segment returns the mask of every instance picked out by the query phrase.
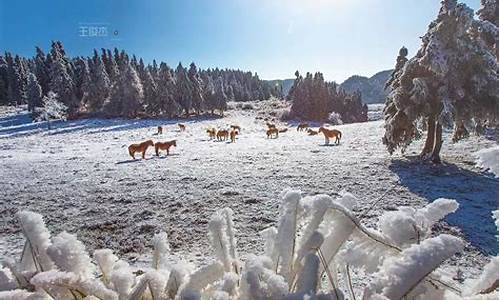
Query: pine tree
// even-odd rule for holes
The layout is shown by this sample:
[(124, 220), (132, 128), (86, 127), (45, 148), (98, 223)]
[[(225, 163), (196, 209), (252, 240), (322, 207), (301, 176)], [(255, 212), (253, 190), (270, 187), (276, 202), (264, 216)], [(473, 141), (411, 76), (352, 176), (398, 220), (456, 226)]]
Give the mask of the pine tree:
[(214, 100), (215, 108), (219, 110), (221, 116), (223, 116), (224, 112), (227, 108), (227, 104), (226, 95), (224, 91), (224, 83), (222, 77), (219, 77), (215, 82), (215, 89), (214, 96), (213, 94)]
[(427, 137), (421, 153), (421, 158), (428, 158), (434, 162), (440, 162), (440, 153), (442, 142), (442, 126), (454, 123), (460, 126), (474, 119), (487, 120), (494, 123), (498, 123), (498, 64), (493, 50), (481, 35), (485, 23), (474, 19), (473, 11), (463, 4), (457, 4), (457, 0), (444, 0), (437, 19), (430, 24), (428, 31), (422, 39), (423, 43), (416, 56), (405, 63), (401, 69), (396, 71), (390, 84), (391, 91), (387, 99), (384, 110), (385, 120), (385, 134), (383, 141), (391, 154), (397, 148), (404, 150), (418, 135), (418, 121), (422, 119), (427, 123)]
[[(172, 69), (169, 68), (166, 63), (161, 62), (158, 72), (157, 70), (158, 78), (157, 91), (158, 95), (156, 98), (149, 102), (150, 107), (149, 110), (152, 111), (156, 111), (158, 115), (163, 115), (169, 117), (173, 117), (179, 115), (181, 111), (181, 107), (176, 100), (176, 94), (177, 90), (175, 80), (175, 75)], [(157, 68), (155, 62), (153, 62), (153, 72)]]
[(50, 79), (49, 74), (49, 68), (47, 65), (47, 56), (40, 47), (36, 47), (36, 55), (34, 59), (35, 65), (35, 74), (40, 85), (41, 86), (43, 95), (47, 94), (49, 90)]
[(110, 99), (105, 108), (106, 113), (110, 116), (120, 116), (132, 118), (139, 116), (143, 109), (143, 101), (144, 97), (143, 88), (138, 75), (125, 54), (121, 54), (119, 62), (120, 62), (119, 67), (120, 76), (119, 77), (113, 86)]
[(50, 73), (50, 88), (54, 93), (58, 95), (58, 99), (68, 107), (68, 113), (71, 119), (77, 111), (79, 106), (79, 102), (75, 94), (75, 88), (73, 80), (73, 71), (60, 42), (53, 42), (50, 56), (51, 58), (49, 75)]
[(195, 111), (198, 115), (199, 114), (203, 106), (202, 86), (202, 82), (196, 66), (193, 61), (190, 65), (190, 67), (188, 73), (188, 77), (191, 84), (191, 91), (192, 107)]
[(192, 100), (193, 88), (192, 84), (189, 79), (186, 69), (179, 63), (175, 71), (176, 81), (177, 92), (176, 93), (176, 99), (186, 115), (189, 115), (190, 111), (192, 108)]
[(103, 104), (106, 102), (110, 95), (112, 86), (111, 81), (106, 70), (104, 62), (100, 58), (96, 50), (92, 59), (89, 63), (90, 84), (88, 94), (88, 99), (86, 103), (87, 109), (92, 112), (97, 112), (101, 111)]
[(0, 105), (7, 105), (8, 103), (8, 66), (6, 61), (4, 57), (0, 55)]
[(23, 83), (23, 79), (19, 69), (21, 69), (17, 64), (16, 60), (12, 56), (10, 53), (6, 53), (5, 58), (7, 65), (7, 101), (9, 105), (16, 105), (21, 104), (25, 96), (25, 87)]
[(37, 107), (38, 107), (42, 105), (42, 89), (36, 77), (36, 75), (30, 72), (28, 75), (27, 93), (28, 105), (28, 111), (33, 112), (36, 106)]

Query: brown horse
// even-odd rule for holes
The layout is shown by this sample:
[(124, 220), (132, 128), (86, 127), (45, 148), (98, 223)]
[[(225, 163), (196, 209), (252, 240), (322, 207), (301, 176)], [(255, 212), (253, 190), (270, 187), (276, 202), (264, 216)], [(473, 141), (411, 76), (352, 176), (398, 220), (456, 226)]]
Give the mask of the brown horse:
[(323, 127), (319, 127), (319, 132), (323, 133), (325, 137), (325, 144), (327, 144), (328, 146), (330, 138), (335, 138), (336, 143), (339, 144), (342, 136), (342, 134), (339, 130), (333, 129), (327, 129)]
[(206, 131), (208, 134), (210, 139), (216, 138), (216, 134), (217, 132), (215, 128), (209, 128), (211, 129), (207, 129)]
[(178, 122), (178, 126), (181, 132), (185, 131), (186, 129), (186, 125), (179, 123)]
[(227, 140), (229, 135), (229, 134), (228, 130), (219, 130), (217, 133), (217, 140), (221, 141), (223, 140)]
[(312, 129), (308, 129), (308, 135), (312, 136), (317, 135), (318, 135), (319, 132)]
[(236, 140), (236, 136), (238, 135), (238, 131), (234, 129), (230, 132), (230, 137), (231, 143), (235, 142)]
[(138, 152), (142, 152), (142, 158), (145, 159), (145, 155), (146, 151), (149, 146), (153, 146), (154, 144), (152, 140), (148, 140), (138, 144), (133, 144), (128, 147), (129, 154), (134, 160), (135, 158), (135, 153)]
[(267, 137), (268, 138), (272, 138), (274, 134), (274, 138), (278, 138), (279, 130), (276, 128), (271, 128), (266, 131)]
[(300, 123), (297, 127), (297, 131), (301, 131), (306, 130), (309, 128), (309, 124), (307, 123)]
[(157, 156), (159, 156), (159, 151), (161, 150), (165, 150), (167, 151), (167, 155), (169, 155), (169, 151), (170, 147), (174, 146), (174, 147), (178, 146), (176, 144), (176, 140), (170, 140), (172, 141), (163, 142), (159, 142), (155, 143), (155, 151)]
[(157, 135), (159, 135), (163, 133), (163, 131), (162, 126), (158, 126), (157, 129)]

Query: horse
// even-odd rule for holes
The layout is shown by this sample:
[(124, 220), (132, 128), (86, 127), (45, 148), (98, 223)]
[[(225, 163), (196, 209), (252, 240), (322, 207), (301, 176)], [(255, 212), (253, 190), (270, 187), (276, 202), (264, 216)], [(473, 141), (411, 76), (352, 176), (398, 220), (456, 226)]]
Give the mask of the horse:
[(142, 158), (145, 159), (145, 154), (148, 147), (154, 145), (154, 143), (152, 140), (148, 140), (138, 144), (133, 144), (128, 147), (129, 154), (135, 161), (135, 153), (138, 152), (142, 152)]
[(178, 122), (178, 126), (181, 132), (185, 131), (186, 129), (186, 125), (179, 123)]
[(297, 131), (301, 131), (306, 130), (309, 128), (309, 124), (307, 123), (300, 123), (297, 127)]
[(227, 140), (227, 139), (229, 135), (229, 134), (228, 130), (219, 130), (216, 135), (217, 139), (217, 140), (221, 141), (223, 140)]
[(206, 131), (208, 134), (210, 139), (216, 138), (216, 134), (217, 132), (215, 128), (209, 128), (211, 129), (207, 129)]
[(275, 128), (271, 128), (266, 131), (267, 137), (268, 138), (272, 138), (274, 133), (274, 138), (278, 138), (278, 136), (279, 130)]
[(238, 135), (238, 131), (234, 129), (230, 132), (230, 136), (231, 142), (232, 143), (236, 141), (236, 136)]
[(172, 141), (163, 142), (159, 142), (155, 143), (155, 151), (157, 156), (159, 156), (159, 151), (161, 150), (165, 150), (167, 151), (167, 155), (169, 155), (169, 148), (173, 146), (176, 147), (177, 147), (176, 142), (176, 140), (170, 140)]
[(323, 133), (325, 137), (325, 144), (328, 145), (329, 143), (330, 138), (334, 138), (336, 139), (336, 143), (339, 144), (342, 136), (342, 134), (339, 130), (333, 129), (327, 129), (323, 127), (319, 127), (319, 132)]

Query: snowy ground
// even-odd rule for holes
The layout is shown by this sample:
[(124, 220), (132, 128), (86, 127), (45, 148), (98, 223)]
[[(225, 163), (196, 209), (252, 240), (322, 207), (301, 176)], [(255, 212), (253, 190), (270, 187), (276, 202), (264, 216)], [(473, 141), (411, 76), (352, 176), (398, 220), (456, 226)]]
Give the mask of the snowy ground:
[[(383, 121), (337, 126), (343, 133), (341, 146), (325, 146), (322, 136), (309, 136), (292, 128), (277, 139), (266, 139), (264, 121), (256, 120), (254, 111), (230, 111), (224, 119), (203, 119), (187, 122), (187, 132), (179, 132), (175, 121), (147, 120), (82, 120), (56, 124), (50, 135), (41, 124), (31, 124), (27, 115), (7, 113), (0, 119), (0, 257), (18, 255), (21, 249), (22, 237), (14, 216), (18, 210), (29, 209), (43, 214), (50, 230), (55, 233), (65, 230), (75, 233), (91, 251), (96, 248), (112, 248), (131, 261), (151, 252), (151, 240), (154, 233), (163, 230), (167, 232), (174, 252), (186, 255), (191, 253), (188, 259), (202, 262), (210, 254), (206, 236), (208, 221), (214, 210), (228, 206), (235, 210), (239, 249), (258, 253), (262, 243), (258, 232), (276, 222), (280, 191), (289, 187), (302, 190), (306, 194), (324, 193), (334, 195), (344, 189), (359, 197), (358, 212), (362, 212), (370, 203), (389, 191), (375, 208), (362, 220), (368, 225), (374, 224), (380, 212), (404, 205), (419, 207), (439, 197), (454, 198), (461, 204), (460, 210), (435, 227), (435, 231), (464, 235), (473, 246), (468, 246), (466, 254), (448, 265), (458, 265), (472, 273), (484, 264), (484, 254), (498, 253), (497, 232), (491, 216), (491, 210), (498, 209), (498, 180), (474, 166), (473, 152), (498, 142), (476, 137), (451, 145), (448, 133), (443, 152), (444, 165), (436, 166), (422, 163), (411, 157), (418, 153), (422, 142), (417, 142), (407, 151), (406, 156), (389, 156), (381, 142)], [(171, 156), (153, 157), (154, 149), (149, 149), (146, 160), (131, 160), (127, 152), (127, 145), (146, 139), (161, 140), (177, 139), (178, 143)], [(236, 143), (210, 141), (205, 133), (207, 126), (226, 127), (231, 124), (238, 124), (243, 128)], [(157, 125), (165, 126), (163, 136), (154, 136)]]

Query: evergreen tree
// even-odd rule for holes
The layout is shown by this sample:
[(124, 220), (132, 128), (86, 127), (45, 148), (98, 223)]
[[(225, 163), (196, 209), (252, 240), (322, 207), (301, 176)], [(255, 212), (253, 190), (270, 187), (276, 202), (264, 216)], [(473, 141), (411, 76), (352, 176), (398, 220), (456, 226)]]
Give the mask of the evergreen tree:
[(190, 111), (192, 108), (192, 100), (193, 88), (192, 84), (189, 79), (187, 71), (180, 62), (177, 67), (175, 72), (176, 80), (177, 93), (176, 94), (176, 99), (186, 115), (189, 115)]
[(219, 77), (215, 82), (215, 89), (214, 96), (213, 94), (214, 100), (215, 108), (219, 110), (221, 116), (223, 116), (225, 110), (227, 110), (227, 104), (226, 95), (224, 91), (224, 83), (222, 77)]
[(118, 116), (122, 116), (131, 118), (136, 117), (142, 112), (144, 95), (143, 88), (137, 73), (130, 63), (126, 55), (120, 55), (119, 63), (119, 70), (120, 74), (112, 89), (110, 99), (105, 108), (107, 115), (115, 117)]
[[(175, 80), (175, 75), (172, 69), (169, 68), (166, 63), (162, 62), (158, 71), (157, 72), (158, 79), (157, 90), (158, 96), (149, 103), (151, 111), (156, 111), (158, 115), (163, 115), (168, 117), (172, 117), (177, 116), (181, 113), (181, 109), (180, 105), (176, 102), (176, 92), (177, 92)], [(154, 72), (155, 68), (157, 68), (155, 62), (154, 62), (152, 71)]]
[(444, 0), (436, 20), (431, 23), (427, 32), (422, 39), (423, 43), (415, 57), (411, 59), (399, 70), (395, 74), (390, 84), (391, 92), (387, 98), (384, 110), (385, 120), (385, 134), (383, 141), (391, 154), (397, 148), (404, 150), (418, 135), (418, 122), (423, 119), (427, 125), (427, 137), (421, 153), (421, 158), (428, 158), (434, 162), (439, 162), (442, 142), (442, 126), (453, 123), (461, 127), (473, 119), (487, 120), (494, 124), (498, 123), (498, 64), (493, 50), (480, 34), (483, 30), (485, 23), (474, 19), (473, 11), (463, 4), (457, 4), (457, 0)]
[(29, 72), (28, 77), (27, 91), (28, 107), (28, 111), (33, 112), (36, 106), (37, 107), (38, 107), (42, 105), (42, 89), (40, 84), (39, 84), (35, 74)]
[(49, 86), (50, 82), (49, 72), (49, 68), (47, 64), (47, 57), (46, 55), (41, 48), (37, 47), (36, 48), (36, 55), (34, 59), (35, 67), (35, 74), (38, 81), (42, 89), (43, 96), (47, 94), (50, 88)]
[(5, 58), (7, 65), (7, 103), (11, 105), (16, 105), (21, 104), (25, 96), (25, 87), (23, 83), (23, 79), (20, 72), (20, 68), (17, 64), (15, 60), (10, 53), (6, 53)]
[(6, 105), (9, 103), (8, 100), (8, 66), (6, 61), (4, 57), (0, 55), (0, 105)]
[(196, 66), (193, 61), (190, 65), (190, 67), (188, 73), (188, 78), (191, 84), (191, 91), (192, 107), (195, 111), (198, 115), (199, 114), (203, 106), (202, 83), (201, 79)]
[(71, 65), (68, 61), (61, 43), (59, 42), (53, 42), (50, 55), (51, 59), (49, 72), (50, 76), (50, 88), (54, 93), (58, 95), (58, 99), (68, 107), (68, 113), (70, 118), (75, 114), (79, 106), (79, 102), (75, 94), (75, 88), (73, 80), (73, 70), (71, 70)]

